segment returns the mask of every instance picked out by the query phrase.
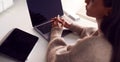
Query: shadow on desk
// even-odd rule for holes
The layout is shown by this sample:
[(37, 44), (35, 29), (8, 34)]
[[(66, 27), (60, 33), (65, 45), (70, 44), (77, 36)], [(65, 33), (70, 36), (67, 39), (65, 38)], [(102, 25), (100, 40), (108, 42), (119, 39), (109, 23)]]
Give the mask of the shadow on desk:
[(72, 33), (67, 35), (64, 37), (66, 43), (72, 45), (70, 44), (75, 44), (76, 42), (79, 38), (80, 37), (76, 34)]

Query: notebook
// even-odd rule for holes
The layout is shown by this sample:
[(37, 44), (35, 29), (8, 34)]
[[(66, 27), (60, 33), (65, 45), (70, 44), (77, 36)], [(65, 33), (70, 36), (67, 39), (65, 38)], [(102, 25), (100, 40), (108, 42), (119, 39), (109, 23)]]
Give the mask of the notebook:
[(15, 60), (17, 62), (25, 62), (26, 61), (29, 54), (36, 43), (38, 39), (39, 38), (35, 36), (24, 31), (17, 28), (15, 28), (10, 34), (3, 42), (0, 46), (0, 56), (2, 56), (8, 58), (12, 60)]
[[(51, 18), (52, 18), (58, 15), (62, 16), (63, 15), (63, 11), (62, 7), (61, 0), (27, 0), (28, 9), (30, 14), (32, 25), (37, 32), (41, 35), (48, 41), (50, 40), (50, 32), (52, 27), (51, 26), (51, 20), (50, 22)], [(64, 30), (63, 35), (64, 36), (72, 31), (67, 30)]]

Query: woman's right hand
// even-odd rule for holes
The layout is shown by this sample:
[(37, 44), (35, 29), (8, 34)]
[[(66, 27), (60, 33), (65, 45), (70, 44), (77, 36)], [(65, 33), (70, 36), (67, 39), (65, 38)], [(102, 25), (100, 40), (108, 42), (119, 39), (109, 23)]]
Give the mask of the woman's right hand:
[(62, 18), (58, 17), (59, 21), (58, 19), (57, 21), (62, 24), (65, 28), (70, 28), (71, 24), (67, 22)]
[(53, 20), (53, 26), (58, 26), (59, 22), (60, 23), (62, 27), (69, 28), (70, 28), (71, 24), (71, 23), (66, 22), (63, 18), (59, 17), (59, 14), (58, 16), (51, 19), (52, 22)]
[(61, 25), (62, 26), (66, 28), (70, 28), (71, 24), (67, 22), (62, 18), (58, 16), (51, 19), (52, 22), (53, 20), (53, 27), (56, 26), (58, 26), (59, 22)]

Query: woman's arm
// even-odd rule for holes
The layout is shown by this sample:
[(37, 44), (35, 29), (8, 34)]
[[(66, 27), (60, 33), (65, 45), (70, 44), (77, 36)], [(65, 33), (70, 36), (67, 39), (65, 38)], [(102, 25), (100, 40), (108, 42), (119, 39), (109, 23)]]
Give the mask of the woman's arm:
[[(55, 24), (53, 21), (53, 27), (51, 31), (51, 37), (49, 45), (48, 43), (47, 57), (47, 62), (74, 62), (74, 60), (75, 60), (77, 56), (74, 55), (77, 55), (72, 53), (76, 51), (79, 50), (79, 46), (77, 49), (76, 47), (80, 45), (78, 44), (75, 45), (77, 46), (67, 46), (67, 43), (66, 45), (65, 41), (61, 36), (63, 30), (61, 26), (58, 26), (58, 22), (55, 21)], [(85, 52), (87, 47), (85, 48), (86, 47), (83, 47), (85, 50)], [(78, 55), (80, 56), (79, 53)], [(80, 47), (82, 48), (82, 46)]]
[[(67, 45), (65, 44), (64, 39), (60, 37), (57, 37), (52, 40), (50, 42), (48, 46), (47, 55), (47, 62), (70, 62), (68, 60), (70, 59), (66, 59), (69, 57), (67, 52), (68, 52), (66, 49)], [(61, 53), (62, 53), (62, 54), (61, 55)]]
[(76, 33), (81, 37), (79, 38), (85, 38), (83, 37), (89, 36), (95, 32), (97, 31), (97, 29), (92, 27), (83, 27), (75, 23), (72, 23), (69, 27), (70, 30)]
[[(59, 20), (58, 16), (56, 19), (56, 17), (52, 19), (53, 23), (53, 25), (51, 26), (53, 26), (51, 31), (50, 42), (48, 45), (47, 56), (47, 62), (68, 62), (70, 61), (66, 61), (69, 59), (65, 59), (67, 55), (67, 53), (65, 53), (65, 55), (59, 54), (61, 53), (64, 53), (66, 50), (66, 46), (67, 46), (65, 42), (64, 41), (64, 40), (61, 36), (63, 29), (63, 28), (62, 24), (59, 25), (58, 21), (55, 20)], [(61, 55), (62, 55), (62, 59), (61, 56)], [(59, 51), (60, 51), (61, 52), (59, 52)], [(65, 60), (62, 60), (63, 59)]]
[(63, 25), (61, 26), (65, 26), (64, 27), (69, 29), (74, 32), (75, 32), (82, 38), (87, 37), (85, 36), (90, 36), (92, 34), (96, 31), (97, 31), (97, 29), (92, 27), (83, 27), (73, 22), (74, 23), (69, 23), (64, 20), (65, 19), (59, 18), (59, 20), (56, 20)]
[(105, 42), (107, 41), (102, 38), (94, 37), (94, 36), (92, 37), (88, 37), (81, 40), (78, 40), (76, 44), (71, 46), (69, 46), (66, 44), (64, 39), (60, 37), (56, 37), (50, 41), (49, 46), (48, 44), (47, 58), (47, 62), (109, 62), (110, 56), (110, 51), (111, 53), (110, 49), (111, 50), (108, 43)]
[[(70, 59), (64, 59), (68, 57), (69, 57), (67, 53), (69, 51), (66, 50), (67, 44), (66, 44), (64, 39), (61, 37), (62, 29), (60, 28), (54, 27), (53, 29), (52, 27), (51, 35), (51, 39), (49, 45), (48, 43), (47, 57), (47, 62), (70, 62), (68, 60)], [(66, 53), (65, 54), (65, 52), (66, 52)], [(62, 53), (62, 54), (61, 55), (61, 53)], [(61, 56), (62, 56), (62, 57), (61, 58)]]

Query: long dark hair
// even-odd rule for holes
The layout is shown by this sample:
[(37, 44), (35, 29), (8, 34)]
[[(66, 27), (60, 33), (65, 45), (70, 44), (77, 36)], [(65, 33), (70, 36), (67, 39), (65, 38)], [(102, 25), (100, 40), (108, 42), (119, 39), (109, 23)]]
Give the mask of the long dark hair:
[(101, 24), (101, 28), (100, 28), (104, 34), (107, 39), (108, 39), (111, 44), (113, 49), (112, 53), (111, 62), (120, 62), (120, 0), (103, 0), (104, 2), (105, 7), (111, 7), (112, 9), (111, 14), (110, 12), (109, 16), (105, 16)]

